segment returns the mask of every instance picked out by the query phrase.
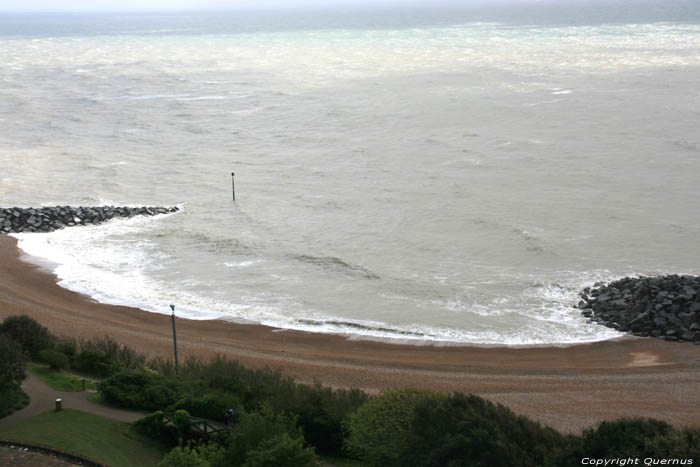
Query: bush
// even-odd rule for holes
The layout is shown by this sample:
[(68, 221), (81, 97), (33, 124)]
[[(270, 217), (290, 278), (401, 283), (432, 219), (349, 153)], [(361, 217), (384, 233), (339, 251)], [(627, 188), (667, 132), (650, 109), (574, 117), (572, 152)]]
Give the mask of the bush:
[(239, 423), (233, 426), (223, 441), (225, 450), (219, 462), (214, 467), (243, 466), (251, 467), (256, 466), (303, 467), (318, 465), (318, 461), (312, 448), (303, 448), (304, 441), (303, 436), (296, 424), (294, 419), (283, 414), (275, 413), (269, 405), (263, 405), (258, 412), (243, 414)]
[(182, 409), (187, 411), (194, 416), (213, 420), (224, 421), (224, 415), (228, 409), (233, 408), (237, 412), (241, 412), (241, 405), (237, 397), (233, 395), (223, 393), (214, 393), (210, 392), (202, 396), (196, 396), (188, 395), (171, 405), (167, 410), (172, 411)]
[(371, 465), (382, 466), (397, 465), (398, 459), (409, 446), (407, 445), (415, 408), (421, 402), (428, 400), (437, 399), (443, 396), (427, 391), (407, 390), (387, 391), (377, 398), (368, 401), (349, 417), (348, 426), (349, 435), (346, 441), (346, 449), (348, 453), (361, 459)]
[(76, 354), (71, 360), (71, 364), (72, 368), (85, 373), (101, 377), (106, 377), (119, 371), (122, 368), (114, 361), (110, 360), (107, 355), (100, 351), (87, 349)]
[(26, 360), (24, 352), (20, 344), (8, 335), (0, 334), (0, 390), (5, 387), (16, 385), (23, 381), (26, 376)]
[(98, 384), (98, 390), (109, 403), (122, 407), (140, 410), (162, 410), (181, 398), (180, 390), (176, 384), (159, 375), (140, 370), (124, 370), (106, 379)]
[(80, 345), (81, 352), (89, 351), (99, 354), (104, 358), (104, 362), (116, 368), (136, 368), (145, 365), (145, 355), (140, 354), (133, 349), (117, 342), (106, 335), (105, 337), (100, 339), (81, 340)]
[(318, 460), (312, 448), (304, 448), (302, 437), (293, 438), (287, 433), (281, 433), (283, 434), (263, 440), (256, 448), (248, 452), (246, 460), (242, 465), (244, 467), (305, 467), (318, 465)]
[(166, 437), (166, 433), (164, 433), (163, 426), (164, 426), (163, 422), (164, 412), (159, 410), (152, 413), (134, 422), (135, 427), (138, 431), (147, 436), (154, 439), (162, 439)]
[(597, 428), (584, 431), (583, 436), (570, 444), (568, 449), (555, 460), (551, 465), (568, 466), (584, 457), (597, 458), (628, 458), (671, 458), (700, 460), (700, 428), (676, 429), (664, 422), (651, 419), (620, 419), (613, 421), (604, 421)]
[(187, 446), (183, 447), (179, 446), (170, 451), (158, 465), (160, 467), (211, 467), (211, 464), (194, 448)]
[(45, 363), (49, 364), (50, 368), (54, 370), (60, 370), (68, 368), (70, 366), (68, 357), (64, 354), (60, 352), (56, 351), (52, 349), (45, 349), (40, 351), (38, 355), (38, 360)]
[(62, 340), (55, 344), (55, 349), (64, 354), (70, 358), (77, 354), (77, 344), (75, 340), (69, 339), (71, 340)]
[(457, 393), (445, 398), (424, 399), (416, 405), (405, 450), (400, 455), (398, 465), (418, 467), (467, 466), (500, 466), (543, 465), (548, 457), (562, 448), (567, 441), (565, 437), (550, 428), (543, 428), (537, 423), (514, 413), (504, 406), (497, 405), (476, 396)]
[(189, 413), (185, 410), (176, 410), (173, 416), (173, 423), (177, 429), (178, 437), (181, 440), (189, 436), (191, 431), (192, 426), (192, 422)]
[(25, 407), (29, 402), (29, 398), (21, 389), (18, 384), (8, 384), (0, 388), (0, 419), (12, 413)]
[(276, 388), (274, 395), (271, 400), (277, 410), (297, 414), (297, 423), (303, 429), (305, 440), (316, 447), (319, 451), (337, 456), (342, 455), (342, 448), (344, 436), (343, 425), (349, 416), (368, 400), (369, 396), (364, 392), (357, 390), (335, 390), (328, 388), (324, 388), (319, 384), (311, 386), (291, 382), (290, 386), (284, 385)]
[(6, 318), (0, 325), (0, 334), (7, 334), (21, 344), (22, 348), (33, 358), (37, 357), (40, 351), (51, 347), (53, 342), (54, 338), (48, 330), (26, 315), (12, 316)]

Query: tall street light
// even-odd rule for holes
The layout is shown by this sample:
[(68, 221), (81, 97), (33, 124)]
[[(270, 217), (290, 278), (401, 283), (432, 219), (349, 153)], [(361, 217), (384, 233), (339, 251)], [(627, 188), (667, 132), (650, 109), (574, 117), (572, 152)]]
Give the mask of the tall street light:
[(175, 305), (171, 303), (170, 307), (172, 311), (171, 317), (173, 333), (174, 357), (175, 370), (176, 376), (179, 376), (178, 353), (177, 350), (176, 323), (175, 316)]

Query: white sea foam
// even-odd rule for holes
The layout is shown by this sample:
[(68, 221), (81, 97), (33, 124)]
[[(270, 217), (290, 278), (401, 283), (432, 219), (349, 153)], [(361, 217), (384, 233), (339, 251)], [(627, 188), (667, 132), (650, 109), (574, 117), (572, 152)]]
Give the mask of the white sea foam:
[[(137, 307), (150, 312), (169, 314), (169, 303), (176, 303), (178, 316), (199, 320), (218, 318), (251, 321), (280, 328), (418, 342), (451, 342), (516, 345), (526, 345), (554, 343), (590, 342), (617, 337), (620, 333), (601, 327), (586, 327), (570, 306), (575, 291), (554, 286), (537, 287), (530, 293), (555, 303), (549, 309), (543, 307), (549, 314), (535, 313), (532, 318), (540, 323), (510, 332), (496, 329), (476, 331), (420, 324), (410, 325), (389, 325), (379, 321), (345, 320), (317, 313), (312, 314), (313, 318), (300, 320), (290, 315), (284, 307), (265, 305), (256, 297), (247, 297), (238, 304), (175, 288), (170, 284), (148, 275), (158, 268), (157, 262), (167, 262), (168, 256), (154, 250), (148, 241), (134, 242), (134, 234), (154, 229), (161, 218), (138, 218), (118, 219), (102, 225), (65, 229), (50, 233), (35, 233), (13, 234), (18, 240), (20, 248), (27, 254), (40, 259), (42, 264), (49, 265), (57, 276), (62, 287), (87, 295), (103, 303)], [(491, 318), (501, 315), (522, 313), (522, 310), (508, 309), (508, 300), (504, 299), (490, 307), (467, 305), (459, 300), (429, 303), (424, 306), (431, 309), (443, 307), (454, 312), (468, 312)], [(244, 268), (261, 263), (260, 259), (235, 263), (225, 262), (225, 267)], [(585, 328), (590, 332), (575, 334), (572, 328)], [(561, 327), (562, 322), (568, 324), (571, 329)]]

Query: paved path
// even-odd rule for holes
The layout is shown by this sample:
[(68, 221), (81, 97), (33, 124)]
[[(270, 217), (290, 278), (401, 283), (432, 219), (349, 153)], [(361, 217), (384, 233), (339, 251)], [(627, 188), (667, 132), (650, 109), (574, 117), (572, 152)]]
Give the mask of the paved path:
[(29, 372), (22, 385), (22, 389), (30, 398), (30, 403), (24, 408), (0, 420), (0, 428), (5, 428), (31, 417), (47, 411), (55, 409), (55, 400), (59, 398), (63, 399), (63, 407), (75, 409), (99, 416), (130, 423), (144, 417), (147, 413), (114, 408), (91, 402), (87, 398), (91, 393), (86, 391), (80, 392), (64, 392), (54, 390), (33, 373)]

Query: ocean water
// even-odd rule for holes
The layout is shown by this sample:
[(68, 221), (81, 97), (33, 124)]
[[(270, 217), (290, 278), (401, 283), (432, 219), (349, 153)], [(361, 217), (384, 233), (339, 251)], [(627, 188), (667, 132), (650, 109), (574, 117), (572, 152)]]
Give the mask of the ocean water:
[[(581, 287), (631, 274), (699, 273), (700, 242), (700, 6), (695, 2), (648, 2), (653, 8), (616, 7), (503, 9), (409, 8), (125, 14), (5, 14), (0, 16), (0, 202), (1, 206), (90, 205), (179, 205), (181, 213), (38, 234), (17, 234), (24, 251), (56, 272), (62, 286), (89, 294), (102, 302), (134, 305), (151, 312), (168, 313), (171, 302), (182, 317), (259, 322), (284, 328), (426, 343), (437, 341), (514, 345), (588, 342), (618, 337), (618, 332), (586, 322), (573, 307)], [(236, 203), (231, 200), (231, 172), (236, 172)]]

